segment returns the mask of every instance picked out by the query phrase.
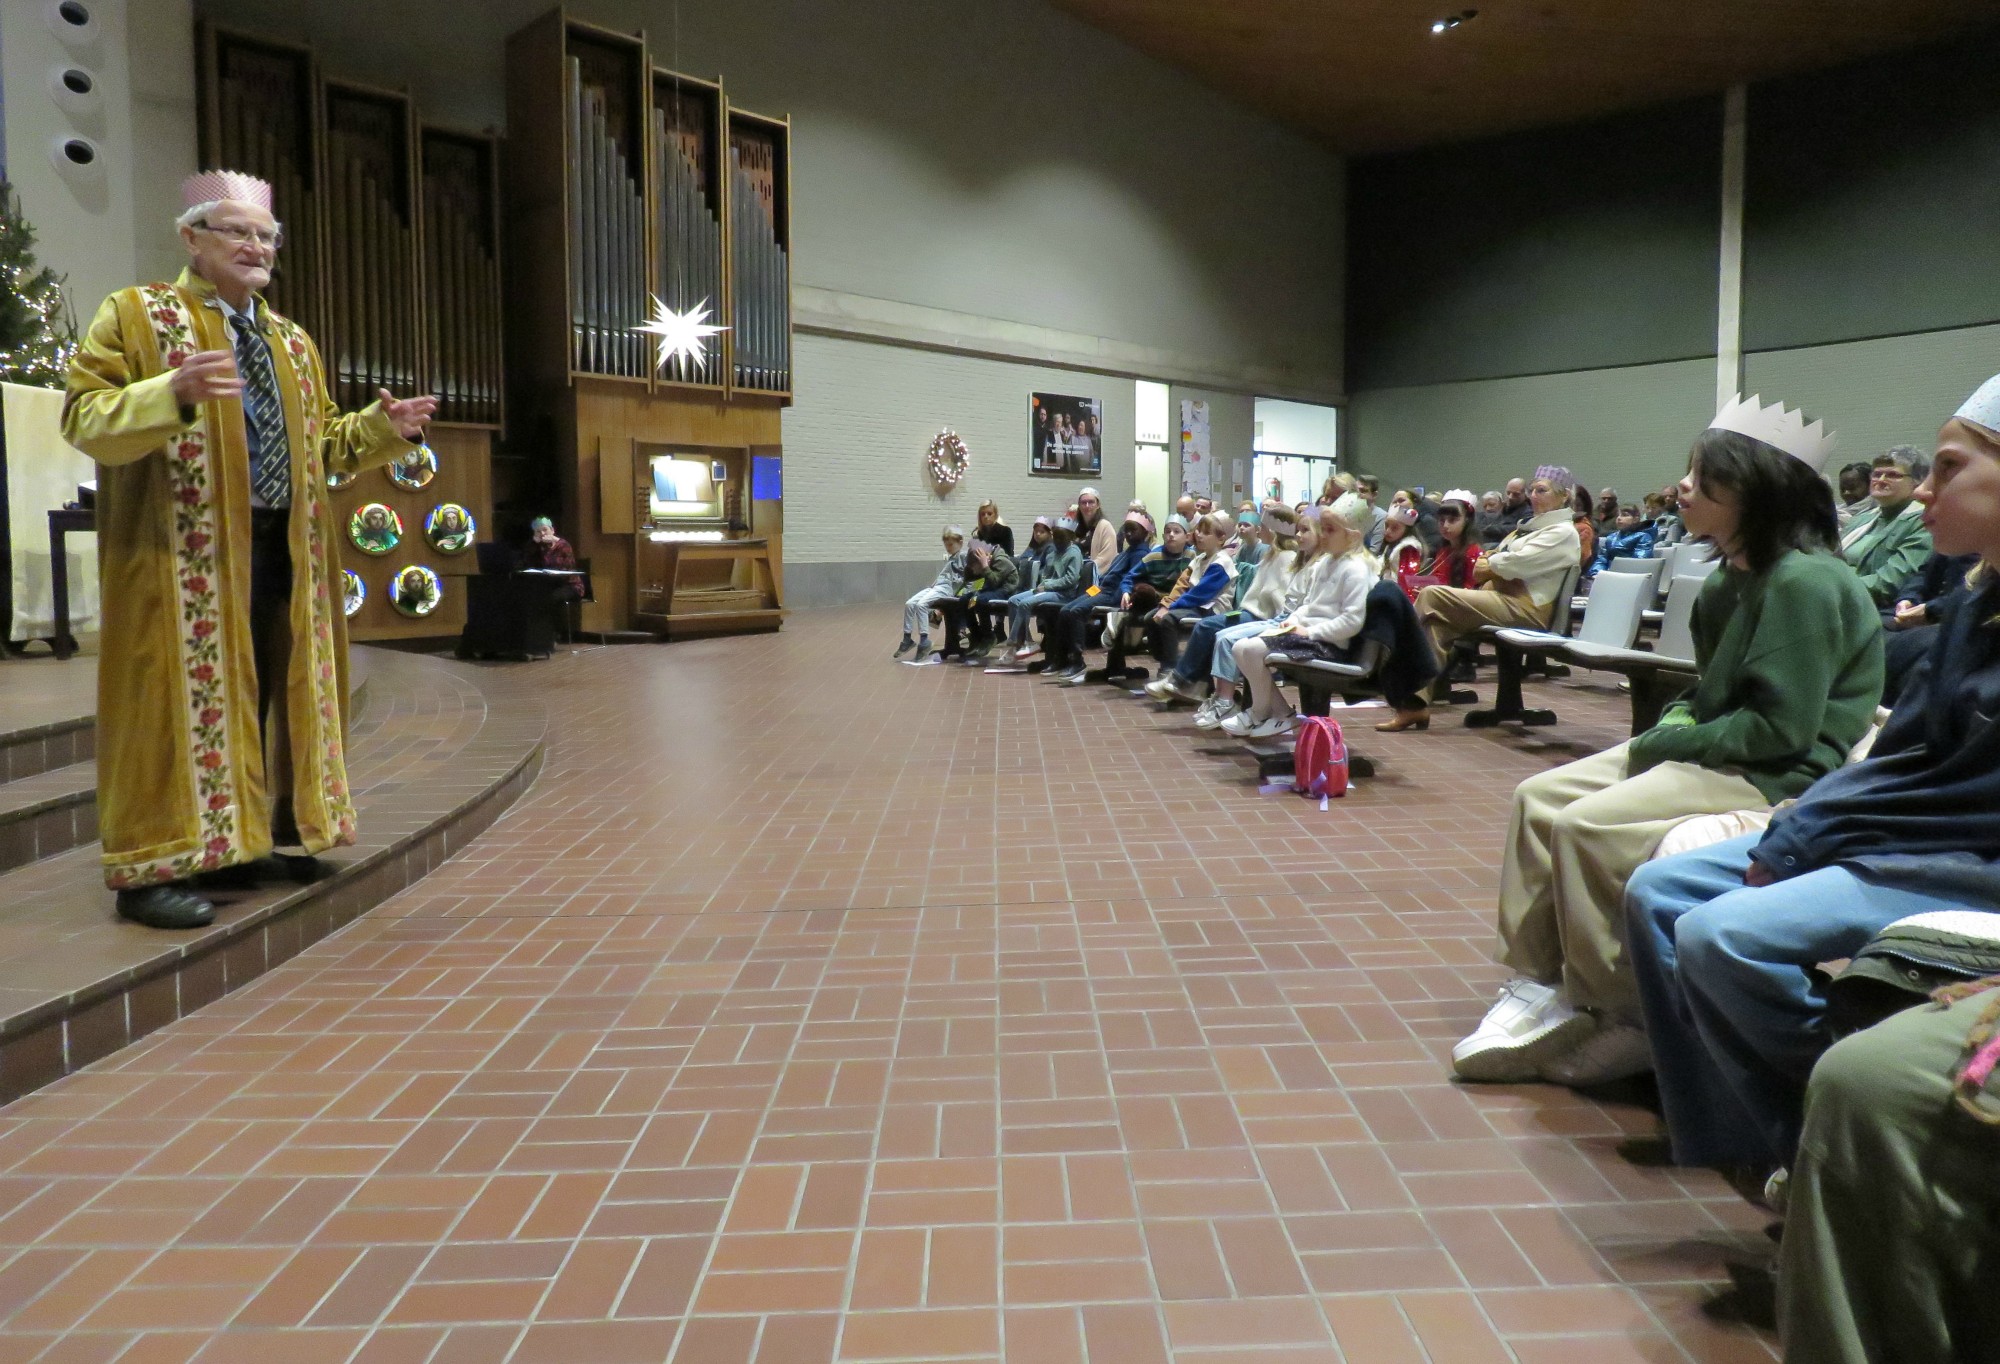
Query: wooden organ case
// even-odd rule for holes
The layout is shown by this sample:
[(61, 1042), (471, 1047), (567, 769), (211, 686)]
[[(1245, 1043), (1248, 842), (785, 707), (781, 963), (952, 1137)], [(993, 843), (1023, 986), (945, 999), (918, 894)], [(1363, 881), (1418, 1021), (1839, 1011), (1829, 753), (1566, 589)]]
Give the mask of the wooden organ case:
[[(427, 440), (437, 471), (418, 487), (378, 469), (365, 472), (330, 494), (343, 531), (342, 564), (365, 584), (366, 596), (347, 622), (355, 640), (452, 636), (465, 620), (464, 578), (477, 568), (469, 536), (456, 551), (441, 551), (424, 534), (434, 509), (456, 504), (470, 516), (477, 538), (492, 539), (491, 444), (504, 427), (498, 146), (494, 137), (423, 125), (408, 95), (326, 77), (309, 49), (205, 24), (197, 29), (202, 164), (244, 170), (271, 181), (286, 239), (267, 301), (305, 326), (321, 350), (333, 399), (345, 411), (367, 406), (382, 386), (401, 397), (429, 391), (442, 399)], [(388, 507), (404, 527), (398, 545), (383, 555), (364, 554), (344, 533), (350, 515), (374, 502)], [(417, 618), (401, 613), (391, 603), (391, 585), (413, 566), (427, 569), (442, 585), (434, 611)]]
[[(532, 456), (556, 463), (562, 506), (549, 512), (592, 569), (595, 600), (584, 607), (586, 630), (637, 630), (668, 638), (778, 629), (783, 619), (781, 412), (791, 401), (789, 122), (730, 108), (722, 85), (652, 66), (645, 39), (580, 22), (558, 8), (513, 34), (507, 46), (508, 136), (503, 198), (509, 267), (508, 370), (516, 412), (534, 412)], [(659, 307), (728, 329), (707, 339), (703, 356), (657, 362), (654, 337), (636, 331)]]

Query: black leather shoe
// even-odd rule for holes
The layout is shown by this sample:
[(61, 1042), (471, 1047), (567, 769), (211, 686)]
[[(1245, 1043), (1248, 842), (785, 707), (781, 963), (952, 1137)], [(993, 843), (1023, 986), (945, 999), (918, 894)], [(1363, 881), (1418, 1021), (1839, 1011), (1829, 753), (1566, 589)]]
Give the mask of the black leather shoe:
[(123, 918), (150, 928), (169, 930), (185, 930), (206, 927), (214, 921), (214, 906), (178, 884), (163, 884), (140, 889), (119, 891), (117, 895), (117, 912)]
[(188, 880), (188, 885), (199, 891), (254, 891), (260, 882), (258, 862), (241, 863), (210, 871), (198, 872)]
[(311, 855), (279, 853), (272, 853), (269, 860), (275, 864), (277, 879), (284, 879), (299, 885), (310, 885), (331, 877), (337, 869), (332, 863)]

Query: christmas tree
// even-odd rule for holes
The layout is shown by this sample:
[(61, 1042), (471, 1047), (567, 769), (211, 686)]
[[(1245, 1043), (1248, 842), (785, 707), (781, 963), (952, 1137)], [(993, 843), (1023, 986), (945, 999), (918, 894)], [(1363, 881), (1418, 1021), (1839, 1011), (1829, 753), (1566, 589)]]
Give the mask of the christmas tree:
[(63, 292), (63, 277), (36, 264), (33, 254), (34, 235), (8, 182), (0, 179), (0, 381), (35, 387), (64, 387), (69, 361), (76, 347), (76, 329)]

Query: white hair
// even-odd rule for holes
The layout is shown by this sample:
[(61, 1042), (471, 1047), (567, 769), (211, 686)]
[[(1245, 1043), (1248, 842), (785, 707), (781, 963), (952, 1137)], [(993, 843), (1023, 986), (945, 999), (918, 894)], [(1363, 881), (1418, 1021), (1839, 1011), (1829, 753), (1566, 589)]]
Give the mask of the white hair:
[[(175, 228), (179, 229), (206, 226), (206, 220), (209, 215), (229, 200), (210, 200), (195, 205), (187, 209), (175, 219)], [(282, 234), (282, 223), (277, 223), (274, 217), (274, 228)]]

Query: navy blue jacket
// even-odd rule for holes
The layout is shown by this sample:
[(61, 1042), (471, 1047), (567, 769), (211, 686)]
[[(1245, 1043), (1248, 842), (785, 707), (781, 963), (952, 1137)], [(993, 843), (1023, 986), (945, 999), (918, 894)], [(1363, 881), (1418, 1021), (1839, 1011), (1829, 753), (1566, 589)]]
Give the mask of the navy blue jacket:
[(1962, 898), (1969, 908), (2000, 910), (2000, 620), (2000, 582), (1958, 594), (1926, 657), (1909, 672), (1893, 713), (1867, 760), (1829, 772), (1778, 813), (1752, 856), (1782, 879), (1832, 865), (1847, 865), (1901, 886)]
[[(1967, 574), (1978, 561), (1977, 554), (1946, 556), (1933, 552), (1923, 565), (1900, 584), (1892, 598), (1892, 603), (1908, 602), (1926, 604), (1936, 603), (1948, 595), (1964, 581)], [(1933, 620), (1939, 619), (1939, 613), (1933, 610), (1930, 615)]]
[(1128, 548), (1120, 552), (1097, 580), (1103, 589), (1099, 597), (1108, 599), (1108, 604), (1116, 606), (1131, 589), (1138, 579), (1138, 567), (1154, 547), (1150, 542), (1135, 549)]

